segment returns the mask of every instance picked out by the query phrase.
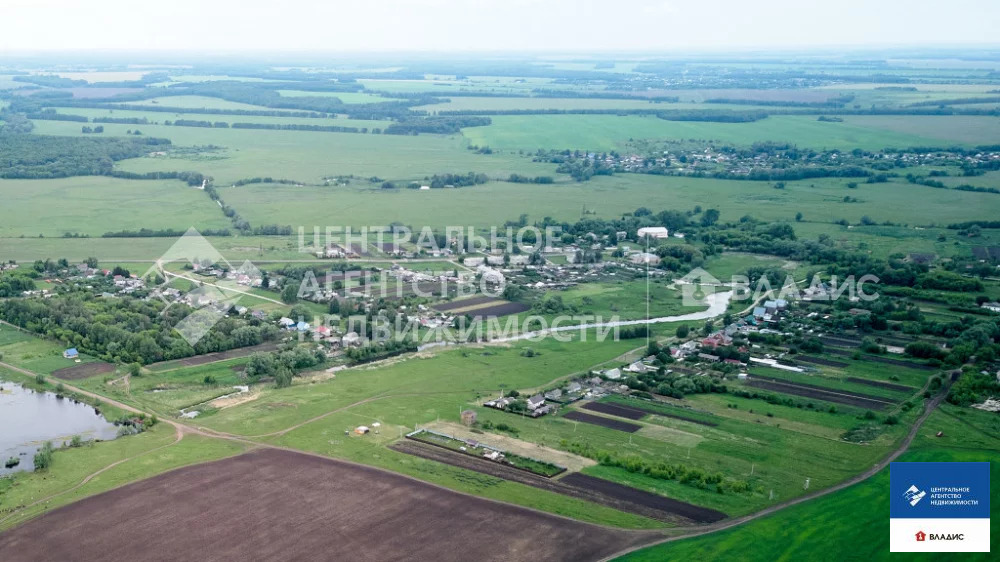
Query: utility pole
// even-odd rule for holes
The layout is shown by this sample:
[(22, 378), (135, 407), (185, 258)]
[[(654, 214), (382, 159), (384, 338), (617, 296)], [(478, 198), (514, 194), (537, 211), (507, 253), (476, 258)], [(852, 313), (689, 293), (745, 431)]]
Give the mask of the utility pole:
[(649, 264), (649, 237), (647, 234), (646, 239), (646, 255), (644, 256), (646, 264), (646, 339), (647, 351), (649, 347), (650, 333), (650, 326), (649, 322), (650, 316), (650, 287)]

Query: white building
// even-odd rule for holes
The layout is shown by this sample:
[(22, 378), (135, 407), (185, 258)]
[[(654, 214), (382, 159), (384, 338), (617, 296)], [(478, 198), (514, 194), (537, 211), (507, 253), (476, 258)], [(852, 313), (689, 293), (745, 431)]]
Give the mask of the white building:
[(637, 235), (640, 239), (644, 237), (648, 237), (656, 239), (662, 239), (669, 238), (669, 230), (665, 227), (643, 227), (638, 229)]

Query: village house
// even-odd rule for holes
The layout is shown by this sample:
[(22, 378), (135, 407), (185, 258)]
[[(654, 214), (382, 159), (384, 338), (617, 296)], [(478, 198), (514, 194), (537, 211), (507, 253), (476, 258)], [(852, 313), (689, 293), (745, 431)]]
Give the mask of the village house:
[(988, 310), (992, 312), (1000, 312), (1000, 302), (986, 302), (981, 305), (981, 308)]
[(543, 406), (545, 402), (545, 397), (541, 394), (537, 394), (532, 396), (527, 399), (527, 406), (529, 410), (533, 411)]
[(659, 257), (651, 253), (640, 252), (629, 256), (630, 262), (637, 265), (648, 265), (655, 266), (659, 264), (661, 260)]

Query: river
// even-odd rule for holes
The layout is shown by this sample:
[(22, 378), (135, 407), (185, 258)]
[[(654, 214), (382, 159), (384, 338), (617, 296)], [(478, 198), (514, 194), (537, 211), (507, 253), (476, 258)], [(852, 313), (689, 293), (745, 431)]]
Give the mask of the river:
[[(15, 383), (0, 380), (0, 476), (19, 471), (34, 471), (33, 456), (47, 440), (58, 448), (78, 435), (83, 439), (113, 440), (117, 435), (117, 427), (108, 421), (91, 406), (84, 403), (77, 403), (67, 398), (59, 398), (52, 392), (38, 392)], [(12, 457), (19, 458), (20, 464), (10, 468), (5, 467), (6, 461)]]

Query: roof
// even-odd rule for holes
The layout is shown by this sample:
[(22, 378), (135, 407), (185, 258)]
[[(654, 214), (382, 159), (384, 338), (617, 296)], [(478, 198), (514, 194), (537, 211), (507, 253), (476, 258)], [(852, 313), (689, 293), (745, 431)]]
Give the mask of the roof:
[(64, 353), (73, 355), (78, 354), (78, 352), (77, 348), (67, 348)]
[(665, 237), (669, 236), (669, 232), (667, 228), (660, 226), (655, 227), (645, 227), (639, 228), (637, 232), (637, 236), (641, 237), (645, 236), (649, 236), (657, 238)]

